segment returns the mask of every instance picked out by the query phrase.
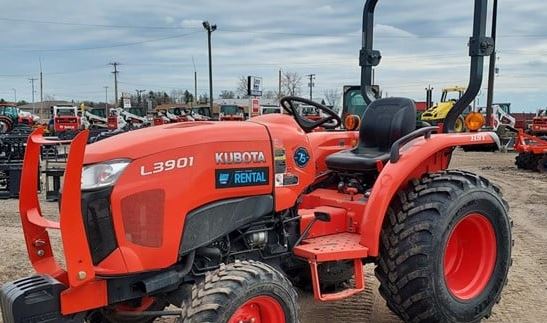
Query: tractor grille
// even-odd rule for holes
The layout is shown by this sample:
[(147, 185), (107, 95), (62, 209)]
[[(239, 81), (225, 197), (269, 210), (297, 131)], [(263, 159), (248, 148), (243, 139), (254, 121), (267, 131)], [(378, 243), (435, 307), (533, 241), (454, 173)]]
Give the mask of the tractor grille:
[(121, 202), (122, 217), (124, 226), (126, 239), (132, 243), (147, 247), (158, 248), (162, 246), (163, 240), (164, 208), (165, 192), (159, 189), (140, 192), (123, 198)]
[(107, 188), (101, 190), (90, 192), (82, 192), (82, 211), (83, 219), (92, 259), (94, 265), (98, 264), (117, 248), (117, 243), (112, 220), (110, 205), (111, 188)]

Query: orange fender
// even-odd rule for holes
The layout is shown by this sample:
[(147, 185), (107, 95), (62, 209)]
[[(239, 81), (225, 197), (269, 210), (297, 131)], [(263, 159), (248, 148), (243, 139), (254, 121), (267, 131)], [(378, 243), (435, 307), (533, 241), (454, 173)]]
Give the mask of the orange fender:
[(362, 245), (368, 247), (370, 256), (374, 257), (378, 255), (380, 237), (382, 226), (390, 204), (392, 200), (399, 190), (405, 187), (411, 180), (420, 178), (427, 173), (440, 171), (448, 168), (453, 148), (458, 146), (492, 144), (499, 144), (499, 139), (494, 132), (480, 132), (479, 133), (443, 134), (435, 134), (414, 139), (399, 149), (400, 159), (395, 162), (391, 161), (386, 164), (379, 175), (372, 190), (360, 227)]

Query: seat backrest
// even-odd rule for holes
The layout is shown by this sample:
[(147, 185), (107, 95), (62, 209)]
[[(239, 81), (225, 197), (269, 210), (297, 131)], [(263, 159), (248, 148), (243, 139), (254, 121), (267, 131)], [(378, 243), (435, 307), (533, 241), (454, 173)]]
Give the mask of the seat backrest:
[(359, 145), (362, 147), (377, 147), (381, 150), (385, 151), (389, 150), (393, 143), (402, 137), (410, 133), (416, 129), (416, 109), (414, 101), (406, 98), (393, 98), (379, 99), (369, 104), (363, 115), (360, 130), (360, 141)]

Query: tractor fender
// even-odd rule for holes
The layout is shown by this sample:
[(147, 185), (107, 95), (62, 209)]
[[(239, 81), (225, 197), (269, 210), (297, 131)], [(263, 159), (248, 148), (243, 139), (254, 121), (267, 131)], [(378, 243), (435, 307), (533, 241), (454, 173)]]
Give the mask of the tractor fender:
[[(361, 239), (360, 243), (369, 249), (369, 255), (373, 257), (378, 256), (380, 236), (385, 216), (392, 200), (399, 191), (407, 186), (411, 180), (420, 178), (425, 174), (447, 169), (450, 161), (453, 149), (458, 146), (493, 144), (499, 145), (499, 139), (495, 132), (480, 132), (476, 133), (458, 133), (426, 135), (415, 139), (400, 147), (397, 156), (387, 163), (380, 173), (372, 189), (360, 226)], [(392, 158), (394, 153), (392, 150)]]

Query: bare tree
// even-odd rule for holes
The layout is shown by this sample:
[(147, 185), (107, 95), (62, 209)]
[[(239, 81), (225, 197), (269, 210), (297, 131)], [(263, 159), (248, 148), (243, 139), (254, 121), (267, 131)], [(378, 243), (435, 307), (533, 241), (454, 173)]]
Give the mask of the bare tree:
[(173, 102), (176, 103), (184, 103), (184, 91), (181, 89), (174, 89), (170, 92), (170, 96)]
[(341, 94), (340, 90), (336, 89), (326, 89), (324, 92), (324, 96), (326, 100), (327, 105), (335, 107), (340, 99)]
[(235, 99), (235, 93), (232, 91), (224, 90), (220, 93), (219, 98), (224, 99)]
[(274, 91), (270, 90), (263, 92), (262, 98), (270, 100), (273, 100), (278, 98), (278, 94)]
[(47, 101), (55, 101), (55, 96), (51, 94), (44, 94), (44, 99), (42, 100)]
[(286, 95), (295, 96), (299, 96), (302, 90), (302, 76), (295, 72), (283, 72), (281, 81), (282, 89), (282, 93), (280, 93), (280, 96)]
[(239, 98), (248, 98), (248, 78), (245, 76), (240, 76), (238, 80), (238, 85), (236, 89), (236, 93)]

